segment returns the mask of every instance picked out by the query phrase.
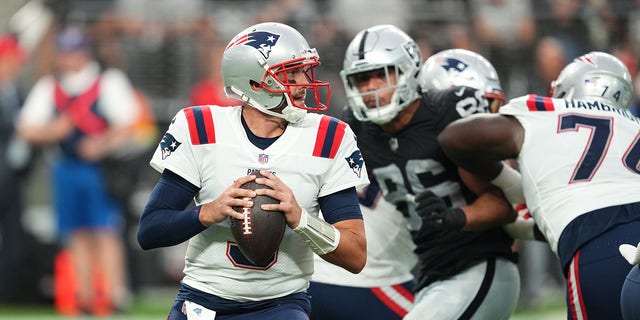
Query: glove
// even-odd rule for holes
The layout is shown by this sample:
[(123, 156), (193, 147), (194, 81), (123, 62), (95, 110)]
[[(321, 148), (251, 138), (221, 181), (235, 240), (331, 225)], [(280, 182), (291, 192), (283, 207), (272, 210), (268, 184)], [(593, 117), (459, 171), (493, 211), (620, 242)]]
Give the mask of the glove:
[(637, 265), (640, 264), (640, 242), (637, 247), (629, 244), (621, 244), (619, 247), (619, 251), (628, 262), (633, 265)]
[(423, 223), (427, 224), (435, 228), (449, 230), (459, 230), (463, 228), (467, 221), (466, 216), (463, 210), (457, 207), (453, 208), (448, 208), (444, 200), (439, 197), (429, 190), (426, 190), (416, 196), (415, 201), (417, 205), (416, 209), (417, 213), (422, 219)]

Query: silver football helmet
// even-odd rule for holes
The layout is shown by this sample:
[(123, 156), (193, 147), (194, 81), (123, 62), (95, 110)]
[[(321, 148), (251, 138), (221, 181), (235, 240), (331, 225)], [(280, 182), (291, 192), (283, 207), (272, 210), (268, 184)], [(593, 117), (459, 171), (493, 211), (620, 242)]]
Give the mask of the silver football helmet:
[(632, 83), (631, 76), (626, 66), (619, 59), (612, 55), (607, 53), (594, 51), (579, 57), (565, 67), (560, 73), (557, 80), (551, 82), (551, 94), (552, 98), (575, 99), (592, 98), (606, 102), (618, 107), (628, 108), (632, 100)]
[(441, 90), (457, 86), (467, 86), (479, 90), (484, 90), (489, 106), (491, 112), (496, 112), (499, 107), (505, 103), (505, 96), (501, 87), (498, 75), (492, 64), (480, 54), (464, 49), (449, 49), (437, 53), (428, 58), (421, 67), (419, 81), (422, 91), (433, 90)]
[[(347, 48), (343, 64), (343, 70), (339, 72), (345, 88), (348, 104), (356, 118), (361, 121), (371, 121), (378, 124), (385, 124), (394, 119), (399, 112), (408, 106), (419, 97), (417, 78), (422, 58), (421, 52), (412, 38), (396, 27), (391, 25), (378, 25), (359, 32), (350, 43)], [(379, 90), (360, 92), (357, 85), (358, 79), (375, 70), (383, 72), (387, 80), (387, 87)], [(395, 90), (389, 103), (385, 105), (380, 105), (378, 95), (383, 90)], [(367, 95), (375, 95), (376, 107), (369, 109), (362, 98)], [(396, 83), (392, 83), (391, 73), (395, 73)]]
[[(304, 37), (296, 30), (284, 24), (272, 22), (255, 24), (241, 32), (232, 39), (223, 53), (221, 71), (227, 97), (241, 100), (264, 113), (282, 118), (293, 123), (299, 122), (306, 114), (307, 110), (324, 111), (328, 108), (328, 103), (330, 95), (330, 83), (316, 80), (314, 70), (320, 63), (316, 50), (310, 47)], [(297, 103), (291, 89), (293, 87), (303, 87), (307, 90), (312, 90), (315, 101), (315, 106), (308, 106), (304, 103)], [(291, 72), (303, 72), (307, 79), (306, 83), (298, 83), (294, 80), (288, 78)], [(320, 89), (326, 90), (326, 103), (322, 103)]]

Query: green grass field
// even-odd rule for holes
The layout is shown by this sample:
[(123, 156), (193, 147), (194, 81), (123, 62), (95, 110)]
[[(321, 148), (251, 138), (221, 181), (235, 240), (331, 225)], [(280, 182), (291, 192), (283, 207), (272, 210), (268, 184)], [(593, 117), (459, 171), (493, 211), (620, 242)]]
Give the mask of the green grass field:
[[(175, 294), (172, 290), (162, 289), (154, 289), (150, 290), (146, 290), (137, 297), (131, 309), (125, 314), (115, 316), (95, 318), (89, 317), (76, 317), (71, 319), (87, 319), (140, 320), (164, 320), (169, 307), (173, 301)], [(510, 320), (561, 320), (566, 319), (566, 311), (563, 298), (555, 296), (549, 297), (549, 301), (540, 302), (536, 307), (524, 308), (519, 308)], [(52, 306), (20, 306), (0, 305), (0, 320), (28, 320), (32, 319), (41, 320), (53, 320), (68, 319), (70, 318), (58, 315)]]

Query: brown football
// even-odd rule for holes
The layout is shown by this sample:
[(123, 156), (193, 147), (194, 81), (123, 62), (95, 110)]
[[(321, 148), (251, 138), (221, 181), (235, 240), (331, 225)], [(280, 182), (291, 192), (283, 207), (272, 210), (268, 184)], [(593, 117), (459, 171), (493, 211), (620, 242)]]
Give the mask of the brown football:
[[(283, 212), (277, 211), (266, 211), (261, 209), (261, 204), (276, 204), (280, 202), (268, 196), (258, 195), (253, 200), (254, 204), (252, 208), (235, 207), (234, 210), (246, 214), (243, 220), (232, 218), (230, 225), (233, 236), (239, 248), (246, 257), (257, 266), (264, 267), (271, 263), (284, 235), (286, 224)], [(244, 184), (240, 188), (254, 190), (262, 188), (271, 188), (265, 185), (257, 184), (255, 180)], [(264, 177), (257, 171), (251, 172), (258, 177)]]

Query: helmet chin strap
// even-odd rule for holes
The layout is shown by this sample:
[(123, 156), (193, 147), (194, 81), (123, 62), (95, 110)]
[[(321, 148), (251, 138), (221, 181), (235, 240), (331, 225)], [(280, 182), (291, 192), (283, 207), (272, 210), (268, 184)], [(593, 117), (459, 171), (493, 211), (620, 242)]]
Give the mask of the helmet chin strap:
[(291, 102), (287, 94), (283, 93), (282, 101), (277, 105), (279, 106), (268, 109), (263, 107), (259, 109), (263, 112), (270, 115), (284, 119), (288, 122), (292, 123), (296, 123), (301, 121), (306, 115), (306, 111), (302, 109), (294, 107)]
[(293, 102), (288, 94), (284, 93), (283, 96), (283, 100), (277, 108), (284, 119), (291, 123), (295, 123), (300, 122), (304, 118), (306, 114), (306, 110), (301, 109), (294, 106)]

